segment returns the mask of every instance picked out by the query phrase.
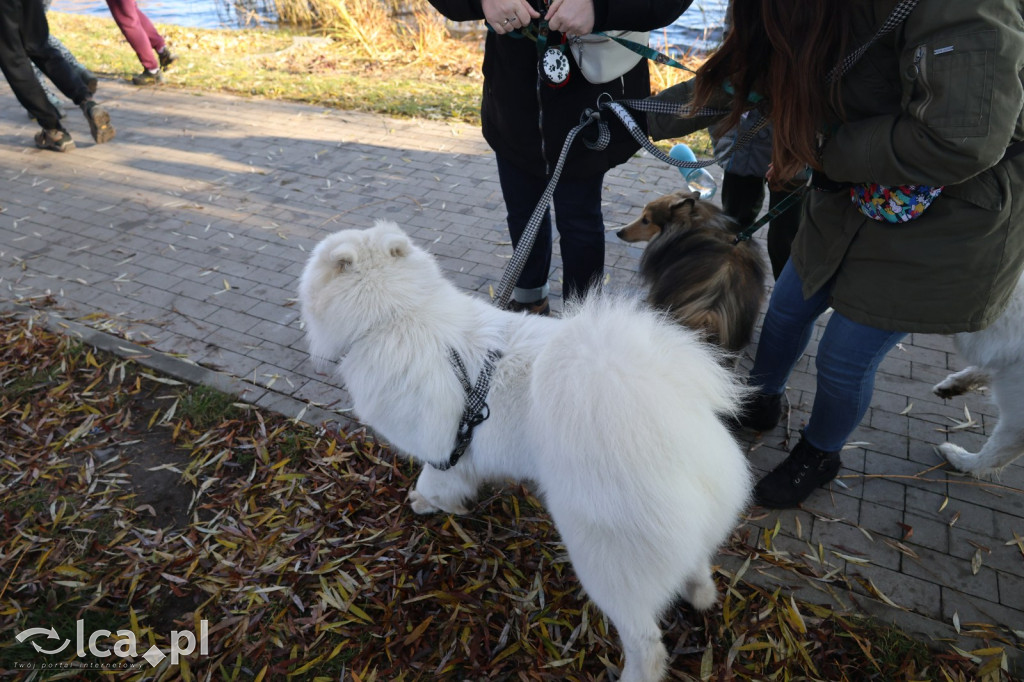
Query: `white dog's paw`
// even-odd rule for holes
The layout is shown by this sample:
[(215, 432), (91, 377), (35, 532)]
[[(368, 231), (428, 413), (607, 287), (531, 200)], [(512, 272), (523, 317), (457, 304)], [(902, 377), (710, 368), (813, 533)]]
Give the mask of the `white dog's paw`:
[(425, 496), (416, 490), (412, 490), (409, 495), (409, 503), (414, 513), (419, 514), (429, 514), (441, 511), (448, 513), (461, 515), (469, 512), (468, 508), (461, 504), (441, 504), (430, 500)]
[(960, 371), (950, 374), (942, 381), (934, 386), (932, 390), (935, 395), (944, 399), (949, 399), (987, 386), (991, 381), (991, 376), (985, 371), (973, 365)]
[(713, 607), (717, 603), (718, 595), (716, 586), (710, 575), (705, 575), (698, 578), (693, 578), (686, 582), (686, 599), (697, 611), (705, 611)]
[(932, 392), (940, 398), (947, 399), (960, 395), (966, 392), (964, 387), (955, 379), (955, 375), (949, 375), (944, 380), (932, 387)]
[(409, 494), (409, 500), (410, 506), (414, 513), (419, 514), (428, 514), (440, 511), (440, 509), (429, 502), (428, 499), (416, 490), (412, 490)]
[(950, 442), (946, 442), (935, 446), (939, 452), (955, 469), (980, 479), (992, 480), (999, 476), (1002, 468), (992, 468), (979, 466), (978, 455)]

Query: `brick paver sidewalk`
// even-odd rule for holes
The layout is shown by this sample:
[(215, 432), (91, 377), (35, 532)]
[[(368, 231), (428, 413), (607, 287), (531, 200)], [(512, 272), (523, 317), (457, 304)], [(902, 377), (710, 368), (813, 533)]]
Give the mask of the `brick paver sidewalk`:
[[(82, 115), (71, 106), (67, 124), (79, 147), (66, 155), (33, 148), (34, 126), (4, 84), (0, 86), (0, 293), (7, 309), (19, 303), (45, 304), (62, 316), (183, 358), (166, 360), (169, 369), (236, 390), (252, 403), (315, 420), (326, 415), (317, 406), (345, 413), (348, 396), (313, 368), (306, 354), (294, 299), (297, 279), (311, 246), (332, 230), (369, 226), (377, 217), (395, 220), (439, 258), (449, 277), (464, 289), (484, 295), (496, 284), (511, 252), (493, 157), (474, 126), (396, 119), (293, 104), (191, 93), (167, 88), (137, 89), (103, 80), (99, 93), (119, 133), (111, 144), (93, 145)], [(878, 616), (925, 637), (944, 638), (967, 650), (1002, 641), (1011, 643), (1011, 660), (1019, 670), (1024, 654), (1024, 489), (1024, 460), (1010, 467), (999, 484), (983, 484), (947, 471), (932, 446), (949, 438), (968, 447), (978, 447), (996, 422), (994, 408), (979, 394), (943, 402), (929, 388), (960, 364), (945, 336), (913, 335), (882, 364), (872, 409), (843, 457), (845, 468), (830, 491), (818, 491), (801, 511), (758, 515), (747, 528), (768, 559), (752, 564), (747, 579), (780, 581), (812, 601), (829, 601)], [(647, 200), (680, 186), (677, 171), (643, 156), (607, 175), (606, 220), (610, 228), (631, 220)], [(795, 372), (787, 395), (793, 406), (788, 435), (782, 427), (752, 444), (751, 461), (760, 472), (774, 467), (807, 414), (814, 388), (813, 348)], [(634, 287), (639, 248), (622, 245), (609, 231), (607, 269), (610, 285)], [(850, 579), (852, 591), (837, 585), (839, 575)], [(805, 566), (806, 579), (791, 570), (793, 563)]]

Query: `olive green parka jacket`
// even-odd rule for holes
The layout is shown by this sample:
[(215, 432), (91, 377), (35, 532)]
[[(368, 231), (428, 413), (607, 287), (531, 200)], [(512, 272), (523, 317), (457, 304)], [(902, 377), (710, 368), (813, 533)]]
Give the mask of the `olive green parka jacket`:
[[(860, 213), (847, 189), (831, 192), (812, 189), (807, 195), (791, 258), (803, 283), (805, 297), (829, 286), (832, 307), (854, 321), (878, 328), (904, 332), (947, 333), (982, 330), (1003, 311), (1024, 267), (1024, 154), (1006, 154), (1011, 144), (1024, 139), (1024, 0), (921, 0), (901, 26), (872, 45), (841, 81), (844, 118), (822, 123), (822, 130), (833, 130), (821, 152), (823, 171), (834, 182), (944, 186), (943, 191), (921, 216), (907, 223), (880, 223)], [(895, 6), (895, 0), (861, 1), (853, 23), (855, 46), (867, 43)], [(661, 114), (648, 116), (648, 128), (654, 139), (677, 137), (707, 125), (708, 121)], [(658, 100), (687, 102), (691, 84), (685, 83), (660, 93)]]

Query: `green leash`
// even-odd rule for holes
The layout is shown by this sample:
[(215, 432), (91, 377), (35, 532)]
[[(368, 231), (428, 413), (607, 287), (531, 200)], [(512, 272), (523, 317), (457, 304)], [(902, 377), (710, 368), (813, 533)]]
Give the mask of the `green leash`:
[(787, 196), (774, 206), (760, 218), (747, 228), (738, 233), (732, 243), (735, 245), (752, 238), (757, 231), (766, 224), (783, 213), (802, 198), (809, 188), (809, 184), (805, 184)]
[[(657, 51), (643, 44), (616, 36), (609, 35), (603, 32), (594, 32), (593, 35), (605, 37), (615, 41), (624, 47), (656, 63), (684, 70), (692, 73), (696, 72), (666, 54)], [(514, 38), (526, 38), (537, 43), (539, 53), (543, 52), (546, 48), (548, 30), (546, 21), (542, 20), (536, 28), (534, 22), (526, 26), (509, 32), (505, 35)], [(565, 53), (569, 46), (568, 42), (553, 47)], [(486, 24), (488, 31), (494, 31), (490, 24)]]
[(613, 40), (628, 49), (656, 63), (681, 69), (693, 73), (697, 73), (669, 56), (663, 53), (657, 51), (647, 45), (619, 37), (610, 35), (603, 32), (594, 32), (593, 35), (602, 36)]

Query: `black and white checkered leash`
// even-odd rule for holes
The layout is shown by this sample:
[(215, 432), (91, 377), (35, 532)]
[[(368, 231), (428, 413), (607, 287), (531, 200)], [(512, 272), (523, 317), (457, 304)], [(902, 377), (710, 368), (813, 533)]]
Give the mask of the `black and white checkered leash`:
[(876, 41), (896, 28), (908, 17), (918, 2), (918, 0), (902, 0), (894, 8), (883, 24), (870, 39), (848, 55), (835, 66), (828, 75), (827, 80), (830, 83), (843, 75), (859, 61), (864, 54)]
[(502, 357), (502, 352), (497, 350), (489, 350), (475, 384), (470, 384), (468, 372), (460, 355), (455, 349), (449, 348), (449, 360), (466, 394), (464, 409), (457, 431), (455, 445), (446, 462), (439, 465), (432, 463), (433, 467), (441, 471), (446, 471), (456, 465), (470, 445), (474, 429), (491, 415), (486, 399), (489, 391), (490, 383), (497, 361)]

